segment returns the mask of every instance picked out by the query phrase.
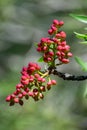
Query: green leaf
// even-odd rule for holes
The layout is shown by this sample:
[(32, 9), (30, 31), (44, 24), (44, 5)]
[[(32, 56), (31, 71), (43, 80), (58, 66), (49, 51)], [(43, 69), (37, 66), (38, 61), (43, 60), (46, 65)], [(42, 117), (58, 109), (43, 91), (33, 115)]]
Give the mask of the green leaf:
[(87, 82), (85, 85), (84, 93), (83, 94), (84, 98), (87, 98)]
[(50, 48), (53, 49), (54, 47), (53, 43), (52, 45), (51, 43)]
[(40, 57), (38, 60), (38, 62), (43, 62), (43, 57)]
[(87, 44), (87, 41), (81, 41), (83, 42), (79, 42), (82, 44)]
[(86, 30), (87, 30), (87, 28), (83, 28)]
[(35, 42), (34, 44), (36, 48), (38, 45), (39, 44)]
[(83, 34), (75, 32), (73, 33), (75, 33), (77, 37), (82, 39), (87, 40), (87, 34)]
[(82, 70), (85, 71), (87, 71), (87, 63), (81, 60), (82, 59), (76, 56), (75, 58), (76, 62), (80, 65)]
[(87, 16), (85, 15), (81, 15), (71, 14), (69, 15), (78, 20), (79, 20), (79, 21), (87, 24)]

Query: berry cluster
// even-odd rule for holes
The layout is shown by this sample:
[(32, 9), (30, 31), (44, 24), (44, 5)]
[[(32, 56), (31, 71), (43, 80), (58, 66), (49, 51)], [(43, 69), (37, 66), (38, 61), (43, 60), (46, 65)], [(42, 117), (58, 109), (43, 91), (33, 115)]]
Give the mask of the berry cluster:
[(31, 97), (36, 101), (40, 100), (38, 99), (43, 99), (44, 97), (43, 92), (45, 92), (47, 88), (48, 91), (51, 87), (51, 85), (55, 85), (56, 83), (56, 81), (54, 80), (50, 80), (50, 78), (48, 82), (46, 82), (46, 77), (49, 76), (49, 72), (48, 71), (44, 73), (41, 72), (41, 67), (36, 63), (29, 63), (27, 67), (23, 67), (23, 68), (21, 72), (22, 76), (21, 77), (20, 83), (16, 85), (16, 91), (10, 95), (7, 96), (6, 101), (9, 102), (10, 102), (10, 106), (14, 105), (16, 103), (20, 103), (18, 104), (23, 105), (23, 97), (25, 97), (25, 99), (29, 99), (29, 97)]
[(42, 52), (43, 54), (43, 58), (44, 62), (50, 63), (55, 66), (55, 60), (59, 59), (57, 60), (59, 60), (59, 64), (62, 63), (67, 64), (65, 63), (69, 63), (69, 57), (72, 57), (72, 53), (70, 51), (70, 47), (71, 46), (67, 45), (65, 38), (66, 38), (66, 33), (63, 31), (59, 31), (59, 29), (62, 25), (63, 27), (64, 22), (63, 21), (59, 21), (55, 19), (55, 21), (54, 19), (50, 29), (48, 31), (48, 35), (49, 33), (50, 37), (42, 38), (38, 44), (37, 50), (38, 52)]
[(25, 97), (25, 99), (29, 99), (29, 97), (31, 97), (36, 101), (37, 101), (44, 98), (44, 94), (43, 94), (46, 90), (50, 90), (52, 85), (56, 85), (56, 81), (50, 79), (50, 75), (52, 71), (52, 69), (56, 68), (57, 65), (69, 63), (69, 57), (72, 57), (72, 53), (70, 51), (70, 47), (71, 46), (67, 45), (65, 38), (66, 40), (66, 33), (63, 31), (59, 31), (60, 27), (63, 26), (64, 22), (63, 21), (59, 21), (55, 19), (52, 24), (50, 29), (48, 31), (48, 35), (49, 33), (50, 37), (42, 38), (40, 42), (41, 43), (38, 43), (37, 51), (43, 53), (43, 61), (47, 63), (48, 67), (47, 71), (42, 72), (41, 69), (41, 67), (36, 63), (34, 63), (30, 62), (27, 67), (23, 67), (22, 72), (21, 70), (22, 77), (21, 75), (20, 83), (16, 85), (16, 90), (12, 94), (7, 96), (6, 101), (10, 103), (10, 106), (14, 105), (16, 103), (20, 103), (18, 104), (23, 105), (23, 97)]

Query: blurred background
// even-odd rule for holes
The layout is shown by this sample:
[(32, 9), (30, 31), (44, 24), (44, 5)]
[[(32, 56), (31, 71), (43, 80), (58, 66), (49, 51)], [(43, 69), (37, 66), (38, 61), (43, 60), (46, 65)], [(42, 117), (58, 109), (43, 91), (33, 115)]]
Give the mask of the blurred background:
[(75, 31), (79, 33), (83, 33), (86, 26), (69, 16), (70, 13), (87, 15), (87, 0), (81, 1), (83, 0), (24, 0), (0, 0), (0, 130), (87, 130), (87, 99), (85, 95), (87, 86), (87, 81), (80, 82), (74, 81), (65, 81), (57, 77), (55, 77), (58, 83), (57, 86), (53, 87), (50, 91), (45, 94), (45, 99), (41, 101), (35, 103), (32, 99), (25, 102), (23, 107), (16, 105), (12, 107), (9, 107), (8, 103), (4, 102), (7, 95), (12, 93), (15, 89), (15, 84), (19, 83), (20, 73), (22, 66), (26, 66), (29, 61), (37, 61), (40, 56), (35, 49), (35, 43), (40, 41), (40, 37), (45, 37), (48, 35), (47, 32), (51, 24), (53, 19), (64, 20), (65, 24), (62, 28), (67, 34), (67, 43), (71, 46), (71, 50), (73, 54), (73, 57), (68, 65), (63, 65), (59, 67), (59, 71), (64, 72), (71, 73), (77, 75), (87, 74), (81, 71), (81, 69), (74, 60), (74, 56), (79, 56), (85, 61), (87, 61), (87, 45), (83, 45), (79, 44), (79, 40), (75, 36), (73, 32)]

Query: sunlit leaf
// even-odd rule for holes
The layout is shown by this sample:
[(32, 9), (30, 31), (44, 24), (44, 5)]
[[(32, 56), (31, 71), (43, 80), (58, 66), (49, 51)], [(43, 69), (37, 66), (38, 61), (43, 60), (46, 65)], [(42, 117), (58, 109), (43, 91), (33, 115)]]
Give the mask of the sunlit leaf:
[(77, 63), (81, 66), (81, 68), (83, 71), (87, 71), (87, 62), (85, 62), (80, 58), (76, 56), (75, 59)]
[(50, 46), (50, 47), (52, 50), (54, 46), (53, 45), (52, 43)]
[(85, 15), (81, 15), (71, 14), (69, 15), (76, 19), (84, 23), (87, 23), (87, 16)]
[(82, 44), (87, 44), (87, 41), (81, 41), (83, 42), (79, 42)]
[(75, 33), (77, 37), (82, 39), (87, 40), (87, 34), (83, 34), (75, 32), (73, 33)]
[(85, 89), (83, 94), (85, 95), (83, 95), (86, 99), (87, 97), (87, 82), (85, 85)]
[(34, 44), (36, 48), (38, 45), (38, 43), (36, 42)]
[(38, 60), (38, 62), (43, 62), (43, 57), (40, 57)]
[(87, 30), (87, 26), (86, 28), (83, 29)]

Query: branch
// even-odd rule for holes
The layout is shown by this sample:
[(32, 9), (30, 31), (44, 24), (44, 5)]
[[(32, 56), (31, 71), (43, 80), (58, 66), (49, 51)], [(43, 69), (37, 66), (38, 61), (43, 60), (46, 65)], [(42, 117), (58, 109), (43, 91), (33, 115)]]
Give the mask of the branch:
[(56, 75), (61, 78), (65, 80), (79, 81), (86, 80), (87, 80), (87, 75), (84, 75), (78, 76), (67, 73), (63, 73), (56, 70), (55, 68), (50, 67), (48, 68), (49, 70), (49, 74), (53, 74)]

